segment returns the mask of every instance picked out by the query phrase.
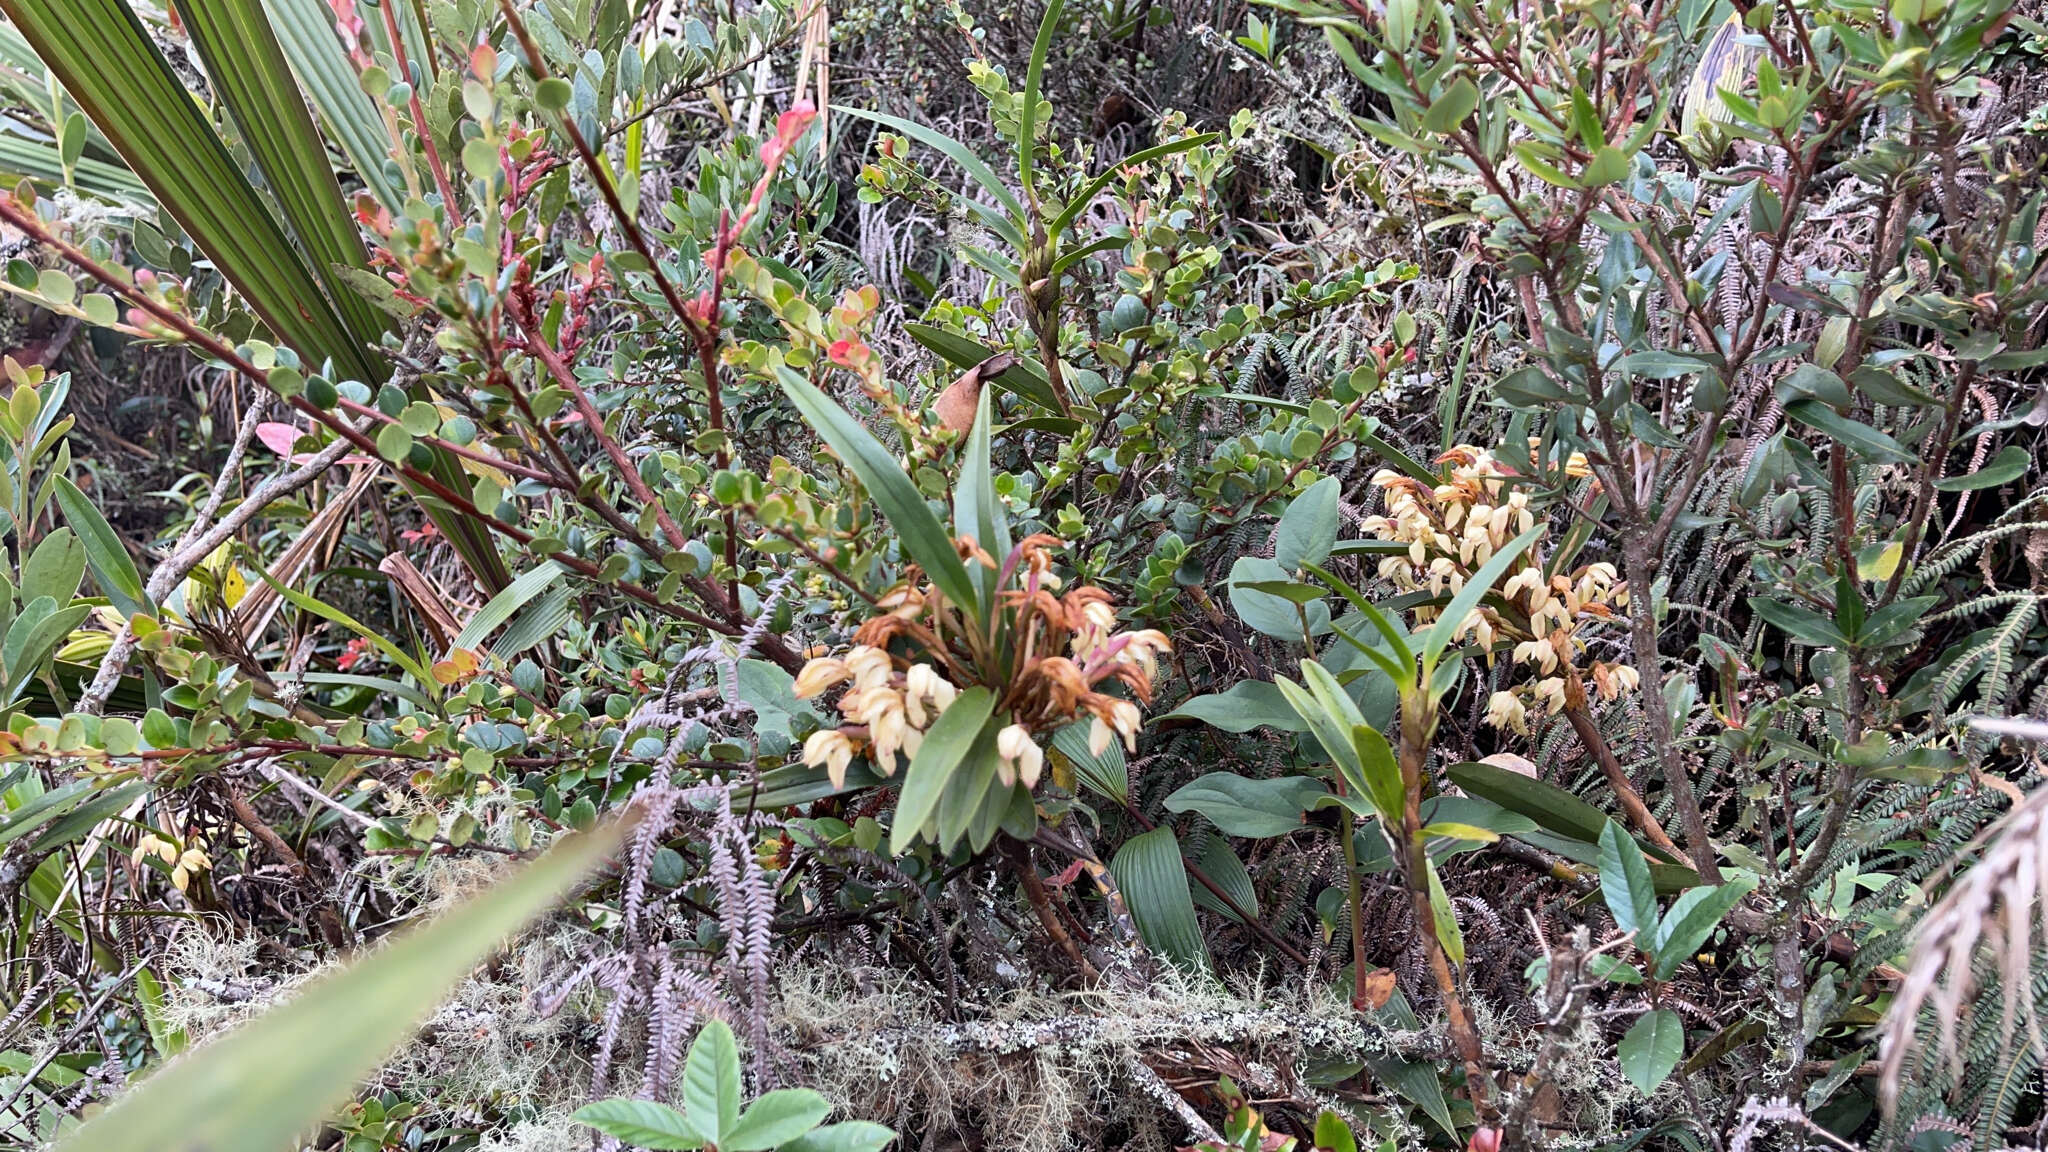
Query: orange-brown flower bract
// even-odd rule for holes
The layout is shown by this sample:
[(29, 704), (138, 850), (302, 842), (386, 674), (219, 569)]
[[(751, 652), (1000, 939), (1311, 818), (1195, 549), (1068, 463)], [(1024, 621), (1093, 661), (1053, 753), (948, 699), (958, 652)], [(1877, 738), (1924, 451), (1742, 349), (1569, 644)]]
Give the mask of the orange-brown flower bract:
[[(963, 690), (984, 686), (995, 696), (995, 713), (1008, 718), (998, 737), (999, 779), (1033, 788), (1041, 777), (1044, 753), (1040, 741), (1073, 722), (1089, 720), (1091, 749), (1098, 755), (1115, 739), (1134, 752), (1142, 718), (1139, 703), (1150, 704), (1161, 656), (1173, 650), (1169, 637), (1154, 628), (1120, 632), (1113, 598), (1102, 588), (1083, 585), (1061, 592), (1063, 583), (1050, 568), (1058, 537), (1036, 533), (1018, 542), (1000, 564), (970, 538), (955, 542), (965, 562), (998, 572), (995, 604), (986, 624), (951, 602), (916, 569), (876, 600), (877, 612), (860, 625), (845, 656), (812, 658), (795, 678), (795, 695), (808, 700), (850, 681), (836, 705), (845, 723), (811, 736), (804, 745), (803, 762), (826, 770), (839, 787), (854, 754), (866, 754), (885, 777), (897, 771), (899, 755), (914, 756), (930, 728)], [(1109, 691), (1111, 683), (1122, 685), (1137, 702)]]

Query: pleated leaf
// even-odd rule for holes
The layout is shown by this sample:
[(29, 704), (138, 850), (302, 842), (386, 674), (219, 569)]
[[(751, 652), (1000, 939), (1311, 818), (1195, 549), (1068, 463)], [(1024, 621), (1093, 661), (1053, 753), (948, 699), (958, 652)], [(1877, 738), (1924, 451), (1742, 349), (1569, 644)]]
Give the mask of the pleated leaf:
[(1140, 936), (1148, 946), (1183, 968), (1206, 971), (1209, 957), (1196, 918), (1185, 865), (1172, 829), (1163, 825), (1127, 841), (1113, 858), (1109, 868), (1124, 896)]
[[(321, 286), (336, 264), (360, 268), (367, 260), (327, 163), (327, 156), (256, 0), (186, 0), (181, 6), (198, 39), (213, 46), (208, 65), (284, 209), (291, 212), (320, 271), (313, 271), (174, 73), (125, 0), (0, 0), (3, 11), (125, 161), (276, 336), (314, 365), (332, 359), (342, 376), (378, 384), (386, 374), (368, 345), (384, 323), (372, 307), (338, 281), (332, 301)], [(486, 529), (437, 504), (423, 501), (425, 510), (487, 590), (494, 593), (510, 580)], [(440, 455), (432, 468), (438, 481), (460, 492), (468, 484), (452, 456)]]
[(373, 361), (322, 291), (317, 278), (170, 67), (134, 13), (123, 0), (0, 0), (0, 7), (109, 142), (275, 334), (315, 364), (331, 357), (345, 375), (368, 381), (381, 380)]
[[(54, 189), (63, 185), (64, 169), (56, 145), (0, 133), (0, 174), (12, 178), (25, 177), (44, 189)], [(73, 166), (73, 177), (79, 190), (96, 195), (141, 204), (151, 202), (144, 184), (124, 168), (88, 157), (81, 157)]]
[(263, 172), (269, 189), (280, 205), (351, 334), (358, 343), (372, 343), (388, 324), (382, 314), (340, 280), (337, 268), (366, 268), (369, 255), (328, 161), (325, 143), (315, 126), (259, 0), (178, 0), (177, 6), (213, 83)]
[(328, 131), (368, 190), (387, 208), (397, 211), (404, 198), (385, 173), (384, 162), (392, 146), (383, 120), (358, 81), (358, 76), (332, 26), (333, 15), (324, 0), (266, 0), (265, 7), (282, 50)]

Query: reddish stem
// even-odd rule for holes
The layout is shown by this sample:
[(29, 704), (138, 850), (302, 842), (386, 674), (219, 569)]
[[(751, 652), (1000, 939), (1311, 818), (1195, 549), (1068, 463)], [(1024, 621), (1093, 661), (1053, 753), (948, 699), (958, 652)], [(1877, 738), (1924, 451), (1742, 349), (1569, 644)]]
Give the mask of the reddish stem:
[(451, 234), (460, 227), (460, 210), (418, 96), (418, 84), (414, 83), (401, 34), (396, 22), (395, 7), (391, 0), (378, 4), (390, 43), (393, 59), (407, 85), (409, 96), (409, 111), (429, 167), (443, 201)]

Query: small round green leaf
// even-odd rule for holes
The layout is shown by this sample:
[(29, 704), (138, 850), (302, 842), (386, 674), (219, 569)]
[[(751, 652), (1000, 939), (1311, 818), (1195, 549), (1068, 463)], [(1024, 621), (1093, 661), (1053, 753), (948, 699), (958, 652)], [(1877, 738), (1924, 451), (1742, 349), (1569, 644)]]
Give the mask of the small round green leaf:
[(401, 424), (392, 424), (381, 427), (377, 434), (375, 440), (379, 454), (390, 462), (399, 463), (405, 460), (413, 445), (413, 437)]

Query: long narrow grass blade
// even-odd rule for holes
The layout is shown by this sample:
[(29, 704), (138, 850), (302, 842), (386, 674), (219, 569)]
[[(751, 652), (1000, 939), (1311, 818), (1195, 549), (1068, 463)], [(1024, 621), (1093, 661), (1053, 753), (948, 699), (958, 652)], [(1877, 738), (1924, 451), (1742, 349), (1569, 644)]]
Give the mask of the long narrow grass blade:
[[(330, 301), (316, 275), (199, 109), (125, 0), (0, 0), (2, 11), (125, 161), (276, 336), (315, 365), (332, 359), (342, 377), (381, 383), (386, 373), (365, 341), (377, 328), (353, 329), (337, 308), (369, 307), (344, 288)], [(485, 528), (432, 504), (422, 505), (488, 593), (502, 588), (510, 578)], [(354, 224), (319, 214), (322, 191), (308, 192), (309, 233), (326, 233), (326, 252), (343, 251), (349, 243), (333, 229)], [(245, 107), (256, 91), (283, 92), (307, 131), (312, 130), (296, 88), (273, 68), (242, 99)], [(442, 455), (435, 462), (434, 473), (443, 483), (465, 483), (454, 459)], [(207, 4), (235, 4), (261, 21), (256, 0), (207, 0)], [(292, 161), (326, 165), (324, 146)], [(317, 172), (294, 177), (310, 188), (318, 183)], [(271, 63), (277, 64), (275, 38), (270, 39)], [(337, 187), (329, 204), (340, 205)], [(342, 263), (363, 264), (359, 255)]]
[(1048, 0), (1027, 67), (1027, 75), (1019, 109), (1020, 123), (1018, 161), (1019, 177), (1027, 198), (1035, 199), (1032, 183), (1038, 104), (1041, 98), (1042, 80), (1045, 63), (1064, 8), (1064, 0)]
[(1019, 225), (1026, 217), (1023, 205), (987, 164), (963, 144), (926, 125), (880, 112), (837, 104), (831, 110), (870, 120), (901, 133), (942, 153), (956, 164), (997, 203), (995, 208), (963, 196), (963, 206), (1020, 253), (1029, 248)]
[[(25, 177), (44, 190), (62, 187), (65, 171), (56, 145), (9, 134), (0, 134), (0, 174), (10, 178), (6, 181), (11, 186), (15, 179)], [(149, 193), (141, 181), (123, 167), (82, 156), (73, 166), (73, 179), (80, 190), (91, 194), (125, 201), (139, 206), (152, 203)]]

